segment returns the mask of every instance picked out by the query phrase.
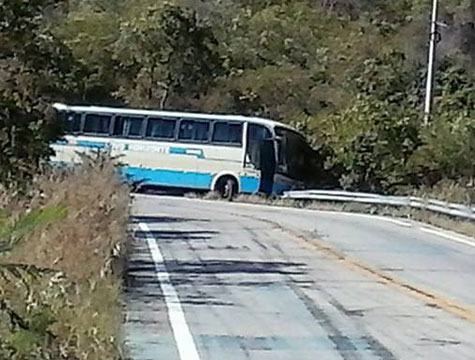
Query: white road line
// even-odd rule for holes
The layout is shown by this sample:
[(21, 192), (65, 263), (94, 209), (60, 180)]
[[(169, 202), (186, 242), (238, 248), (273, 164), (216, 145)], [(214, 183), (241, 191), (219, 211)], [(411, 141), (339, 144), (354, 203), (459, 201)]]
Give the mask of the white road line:
[(150, 250), (156, 271), (156, 275), (158, 280), (165, 300), (172, 329), (179, 354), (181, 360), (200, 360), (196, 345), (187, 323), (178, 295), (172, 283), (164, 262), (163, 257), (156, 240), (151, 233), (149, 227), (144, 223), (139, 223), (140, 229), (145, 232), (148, 246)]
[[(231, 205), (250, 208), (254, 209), (259, 208), (264, 210), (277, 212), (280, 211), (286, 211), (299, 213), (318, 214), (316, 213), (337, 216), (342, 216), (360, 218), (364, 218), (373, 220), (377, 219), (383, 221), (392, 223), (400, 226), (409, 228), (413, 226), (411, 222), (398, 219), (393, 217), (369, 214), (354, 212), (331, 210), (308, 209), (302, 208), (295, 208), (284, 206), (277, 206), (261, 204), (241, 203), (236, 203), (236, 202)], [(216, 204), (216, 200), (212, 200), (194, 199), (184, 198), (187, 200), (197, 202), (202, 202), (207, 203)], [(223, 202), (220, 204), (229, 204), (224, 202)]]
[[(275, 212), (284, 211), (300, 213), (316, 214), (320, 213), (321, 214), (344, 216), (352, 217), (367, 218), (372, 220), (377, 219), (383, 221), (390, 222), (403, 227), (412, 227), (411, 222), (398, 219), (387, 216), (369, 214), (354, 212), (331, 210), (308, 209), (302, 208), (294, 208), (286, 206), (281, 206), (261, 204), (245, 203), (233, 202), (235, 203), (230, 204), (226, 202), (218, 202), (215, 200), (211, 200), (188, 198), (180, 198), (169, 196), (162, 196), (162, 198), (169, 200), (183, 200), (193, 202), (197, 202), (213, 204), (219, 204), (224, 206), (229, 205), (245, 208), (254, 209), (261, 209)], [(136, 194), (132, 195), (137, 198), (140, 197), (147, 199), (156, 199), (156, 195)]]
[[(303, 209), (280, 206), (273, 206), (258, 204), (237, 203), (233, 203), (233, 206), (237, 206), (251, 208), (255, 209), (258, 208), (269, 211), (278, 212), (282, 210), (293, 212), (308, 213), (317, 214), (317, 213), (335, 216), (340, 216), (366, 218), (373, 220), (379, 220), (396, 224), (397, 225), (408, 228), (415, 227), (414, 224), (420, 224), (416, 228), (436, 236), (440, 237), (460, 243), (473, 247), (475, 247), (475, 241), (468, 240), (464, 239), (470, 237), (459, 236), (455, 234), (447, 233), (443, 229), (438, 230), (429, 228), (416, 221), (406, 221), (384, 216), (378, 215), (327, 210), (309, 209)], [(191, 199), (185, 199), (191, 201), (209, 203), (217, 203), (213, 200)], [(176, 198), (167, 197), (171, 199), (175, 200)], [(147, 195), (142, 195), (143, 197), (147, 197)], [(223, 202), (222, 204), (227, 204)]]
[(313, 210), (316, 212), (329, 215), (336, 216), (356, 217), (369, 219), (374, 220), (378, 220), (388, 222), (404, 227), (412, 227), (412, 224), (410, 222), (389, 217), (378, 215), (367, 214), (361, 213), (341, 212), (337, 211), (317, 210)]
[(473, 247), (475, 247), (475, 243), (474, 241), (466, 240), (464, 238), (454, 235), (440, 231), (425, 227), (420, 227), (421, 230), (428, 233), (451, 240), (457, 242)]

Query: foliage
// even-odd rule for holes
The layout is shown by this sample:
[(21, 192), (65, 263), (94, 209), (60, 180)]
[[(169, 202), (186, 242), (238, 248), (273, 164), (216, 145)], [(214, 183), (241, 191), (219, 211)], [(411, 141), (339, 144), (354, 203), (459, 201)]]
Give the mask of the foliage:
[[(5, 339), (0, 340), (0, 356), (12, 359), (26, 359), (34, 353), (42, 354), (48, 350), (44, 348), (56, 349), (54, 337), (48, 328), (57, 321), (49, 309), (47, 304), (34, 302), (35, 285), (42, 282), (47, 278), (57, 275), (56, 271), (50, 269), (40, 268), (33, 265), (5, 263), (0, 262), (0, 318), (9, 317), (10, 330)], [(14, 220), (4, 211), (0, 217), (0, 256), (13, 249), (23, 237), (32, 232), (53, 222), (63, 219), (67, 215), (64, 207), (51, 206), (45, 208), (37, 209), (25, 214), (21, 214)], [(21, 294), (23, 305), (27, 308), (23, 314), (16, 310), (11, 297), (12, 288), (16, 288)]]
[(45, 10), (55, 13), (57, 1), (2, 1), (0, 3), (0, 11), (2, 18), (0, 25), (0, 87), (0, 183), (6, 184), (22, 182), (26, 179), (31, 178), (42, 159), (46, 159), (52, 153), (48, 144), (59, 136), (59, 130), (52, 120), (46, 116), (46, 104), (54, 93), (61, 92), (66, 94), (71, 90), (68, 86), (69, 67), (72, 60), (67, 49), (50, 34), (46, 25)]
[(28, 105), (16, 103), (14, 99), (4, 97), (0, 91), (0, 147), (2, 151), (0, 153), (0, 183), (7, 184), (20, 184), (29, 179), (34, 175), (40, 164), (41, 160), (46, 159), (52, 154), (49, 144), (59, 138), (60, 130), (54, 119), (48, 118), (38, 110), (31, 108), (27, 110)]
[(269, 117), (299, 126), (305, 124), (306, 134), (316, 149), (315, 160), (321, 170), (314, 183), (363, 190), (394, 192), (449, 178), (467, 184), (472, 176), (471, 143), (474, 102), (473, 92), (475, 45), (473, 1), (452, 0), (441, 3), (440, 20), (449, 26), (441, 29), (437, 68), (435, 112), (429, 127), (423, 127), (422, 111), (430, 2), (425, 0), (370, 1), (366, 0), (274, 0), (259, 1), (227, 0), (200, 2), (188, 0), (170, 0), (166, 2), (113, 0), (71, 0), (67, 6), (59, 0), (38, 1), (1, 1), (1, 9), (10, 25), (1, 27), (0, 62), (0, 106), (0, 139), (3, 152), (0, 156), (0, 182), (29, 178), (41, 161), (50, 155), (46, 144), (57, 139), (58, 131), (43, 116), (45, 103), (53, 99), (74, 102), (245, 114)]
[(353, 104), (325, 119), (332, 127), (326, 130), (329, 141), (334, 152), (334, 156), (328, 160), (328, 166), (340, 172), (340, 185), (348, 189), (368, 191), (388, 191), (400, 185), (410, 183), (412, 175), (407, 165), (411, 156), (420, 143), (419, 134), (421, 120), (419, 115), (418, 106), (420, 99), (418, 92), (418, 69), (407, 66), (404, 54), (394, 52), (366, 60), (362, 65), (350, 70), (348, 87), (353, 88), (357, 95)]
[(135, 17), (122, 22), (120, 26), (120, 35), (115, 45), (115, 59), (118, 64), (118, 70), (122, 72), (126, 81), (121, 84), (118, 95), (137, 105), (144, 106), (152, 106), (164, 108), (169, 96), (198, 95), (204, 90), (217, 74), (220, 66), (218, 54), (212, 49), (216, 43), (213, 35), (209, 28), (199, 24), (195, 12), (165, 3), (160, 7), (149, 7)]
[[(118, 335), (122, 308), (119, 300), (122, 265), (126, 235), (128, 192), (116, 177), (116, 171), (109, 161), (98, 164), (86, 163), (83, 168), (68, 170), (59, 174), (55, 172), (36, 177), (28, 192), (28, 197), (9, 198), (0, 192), (5, 210), (0, 213), (0, 359), (28, 360), (33, 359), (120, 359), (119, 339)], [(77, 266), (78, 262), (85, 266)]]
[(13, 246), (19, 242), (23, 236), (24, 236), (29, 232), (40, 226), (43, 226), (53, 221), (64, 218), (66, 211), (65, 207), (54, 206), (35, 210), (21, 216), (12, 224), (8, 224), (7, 214), (3, 213), (0, 218), (0, 252), (3, 252), (11, 250)]

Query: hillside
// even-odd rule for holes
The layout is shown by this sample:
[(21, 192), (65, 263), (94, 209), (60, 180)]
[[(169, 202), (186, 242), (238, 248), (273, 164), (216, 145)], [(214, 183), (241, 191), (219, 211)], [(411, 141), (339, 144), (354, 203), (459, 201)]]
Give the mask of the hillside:
[(421, 126), (431, 0), (376, 1), (372, 0), (211, 0), (205, 1), (181, 0), (159, 3), (149, 0), (72, 0), (68, 3), (32, 1), (27, 5), (1, 0), (1, 8), (15, 26), (0, 27), (0, 32), (5, 40), (0, 49), (0, 77), (1, 101), (26, 109), (44, 109), (44, 105), (53, 100), (75, 103), (115, 104), (143, 107), (192, 110), (261, 115), (284, 121), (304, 130), (316, 149), (315, 160), (319, 170), (314, 176), (316, 185), (375, 191), (404, 192), (423, 185), (431, 186), (441, 181), (454, 181), (465, 186), (475, 175), (473, 156), (474, 114), (473, 68), (475, 57), (474, 0), (444, 0), (440, 10), (441, 38), (438, 50), (435, 114), (428, 127)]

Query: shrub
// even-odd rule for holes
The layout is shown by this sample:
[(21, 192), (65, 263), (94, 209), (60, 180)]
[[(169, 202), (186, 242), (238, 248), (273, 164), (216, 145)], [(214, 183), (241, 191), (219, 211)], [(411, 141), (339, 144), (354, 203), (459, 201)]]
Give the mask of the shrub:
[(95, 163), (85, 162), (81, 167), (36, 177), (26, 197), (12, 199), (4, 193), (0, 195), (5, 210), (2, 216), (3, 239), (15, 239), (2, 244), (10, 244), (0, 258), (1, 268), (5, 270), (0, 278), (0, 358), (22, 359), (117, 359), (121, 357), (119, 333), (122, 316), (122, 308), (120, 300), (121, 270), (124, 259), (127, 228), (128, 190), (120, 181), (112, 164), (105, 162)]

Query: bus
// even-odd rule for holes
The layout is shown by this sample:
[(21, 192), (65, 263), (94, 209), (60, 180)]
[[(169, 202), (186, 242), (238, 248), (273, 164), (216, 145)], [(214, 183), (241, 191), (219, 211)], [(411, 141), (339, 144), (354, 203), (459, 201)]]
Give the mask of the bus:
[(130, 181), (158, 187), (216, 191), (224, 198), (230, 199), (238, 193), (249, 194), (263, 193), (268, 194), (280, 194), (285, 191), (303, 187), (307, 170), (306, 164), (312, 150), (301, 134), (289, 126), (275, 121), (254, 117), (183, 112), (143, 110), (94, 106), (74, 106), (56, 103), (54, 107), (64, 127), (65, 135), (61, 140), (52, 145), (55, 155), (52, 162), (75, 163), (80, 161), (80, 153), (100, 149), (109, 151), (112, 156), (120, 156), (121, 170)]

